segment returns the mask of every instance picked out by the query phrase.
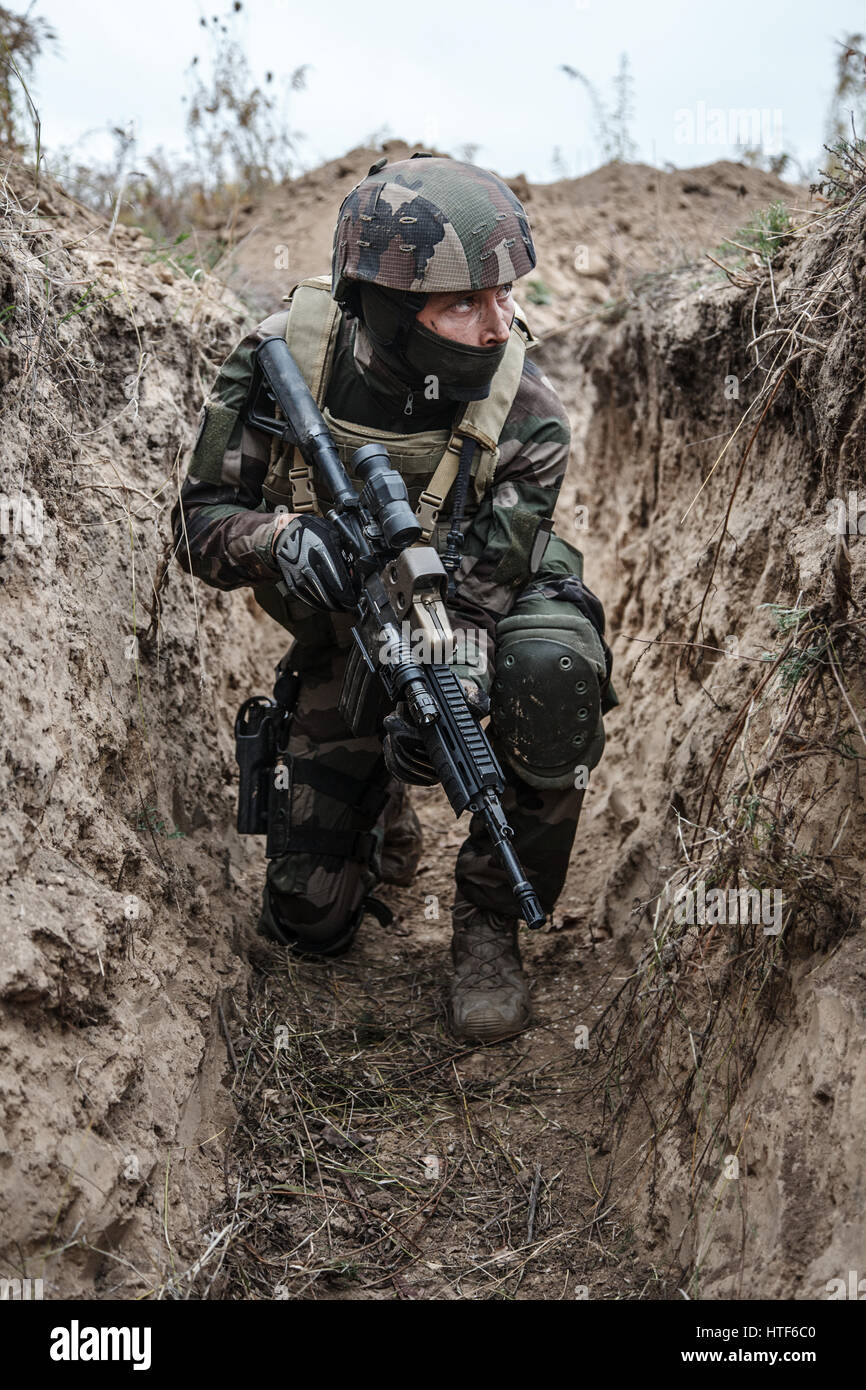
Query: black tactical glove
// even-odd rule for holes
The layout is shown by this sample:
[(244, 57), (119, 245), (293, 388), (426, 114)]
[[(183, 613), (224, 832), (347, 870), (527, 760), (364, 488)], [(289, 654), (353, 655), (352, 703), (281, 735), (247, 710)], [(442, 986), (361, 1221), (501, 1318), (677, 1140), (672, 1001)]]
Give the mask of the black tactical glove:
[(316, 516), (292, 517), (279, 533), (274, 544), (274, 556), (279, 566), (287, 591), (318, 610), (337, 611), (353, 609), (357, 600), (341, 551), (336, 533), (330, 523)]
[[(400, 703), (396, 712), (386, 716), (383, 722), (383, 753), (388, 771), (400, 781), (416, 785), (434, 785), (439, 779), (430, 762), (423, 741), (415, 727), (405, 718), (405, 705)], [(473, 681), (461, 678), (461, 684), (471, 712), (479, 720), (489, 712), (490, 704), (489, 696)]]

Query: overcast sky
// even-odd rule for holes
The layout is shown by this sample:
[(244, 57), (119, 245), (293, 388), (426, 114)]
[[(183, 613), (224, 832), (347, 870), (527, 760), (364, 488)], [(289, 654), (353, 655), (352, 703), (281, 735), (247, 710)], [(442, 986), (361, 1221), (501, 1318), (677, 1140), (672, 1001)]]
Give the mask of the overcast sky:
[[(866, 27), (864, 0), (728, 0), (715, 6), (696, 0), (437, 0), (415, 5), (385, 0), (246, 0), (241, 24), (256, 77), (269, 68), (282, 80), (299, 64), (311, 64), (307, 90), (291, 94), (292, 124), (307, 136), (301, 147), (305, 168), (342, 153), (377, 132), (432, 144), (453, 154), (468, 141), (478, 146), (476, 160), (510, 177), (522, 171), (537, 182), (557, 177), (553, 151), (558, 147), (569, 173), (584, 172), (602, 162), (587, 94), (558, 66), (566, 62), (584, 73), (607, 100), (622, 51), (628, 54), (634, 81), (634, 134), (639, 158), (651, 163), (698, 164), (733, 155), (730, 112), (753, 110), (757, 132), (773, 153), (780, 145), (810, 165), (819, 155), (833, 77), (834, 39)], [(39, 61), (34, 89), (48, 149), (88, 138), (77, 147), (84, 156), (106, 152), (108, 137), (87, 133), (135, 120), (140, 149), (183, 150), (185, 70), (194, 54), (207, 52), (199, 17), (228, 10), (226, 0), (207, 6), (191, 0), (43, 0), (36, 8), (59, 32), (60, 52)]]

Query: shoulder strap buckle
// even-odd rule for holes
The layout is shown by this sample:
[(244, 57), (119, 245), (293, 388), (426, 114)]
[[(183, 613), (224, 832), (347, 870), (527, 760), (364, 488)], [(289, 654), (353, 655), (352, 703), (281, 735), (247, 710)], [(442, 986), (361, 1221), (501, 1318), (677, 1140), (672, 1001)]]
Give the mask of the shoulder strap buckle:
[[(289, 479), (291, 487), (292, 501), (292, 511), (300, 514), (318, 512), (318, 502), (313, 479), (312, 470), (306, 462), (302, 463), (289, 469)], [(296, 450), (295, 457), (300, 457)]]
[(439, 496), (427, 489), (421, 493), (415, 511), (422, 529), (422, 539), (425, 543), (429, 542), (438, 519), (439, 513), (444, 501), (444, 497)]

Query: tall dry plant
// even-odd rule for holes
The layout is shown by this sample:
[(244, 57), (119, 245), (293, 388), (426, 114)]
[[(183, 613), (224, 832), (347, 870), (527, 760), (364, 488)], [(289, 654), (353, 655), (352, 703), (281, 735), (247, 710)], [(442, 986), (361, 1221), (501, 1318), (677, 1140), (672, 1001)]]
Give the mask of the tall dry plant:
[(243, 8), (241, 0), (233, 0), (232, 9), (226, 15), (200, 19), (210, 50), (207, 62), (194, 55), (187, 74), (192, 89), (183, 99), (187, 106), (186, 129), (198, 179), (204, 193), (220, 194), (233, 185), (255, 196), (265, 185), (289, 179), (295, 171), (301, 133), (292, 129), (289, 120), (289, 94), (305, 88), (308, 63), (295, 68), (284, 81), (281, 95), (272, 71), (266, 71), (263, 85), (256, 82), (237, 27)]
[(39, 120), (26, 84), (32, 73), (36, 60), (47, 46), (57, 42), (57, 34), (45, 19), (33, 15), (35, 0), (24, 14), (16, 14), (4, 6), (0, 6), (0, 143), (15, 148), (21, 147), (27, 139), (25, 124), (28, 112), (33, 121), (36, 134), (37, 149), (39, 144)]

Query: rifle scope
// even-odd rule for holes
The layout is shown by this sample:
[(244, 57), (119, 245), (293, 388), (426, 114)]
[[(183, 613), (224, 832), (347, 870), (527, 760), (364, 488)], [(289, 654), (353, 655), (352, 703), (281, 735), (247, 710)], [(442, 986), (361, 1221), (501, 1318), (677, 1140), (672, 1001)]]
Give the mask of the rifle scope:
[(352, 457), (352, 468), (365, 484), (360, 503), (377, 518), (387, 544), (398, 552), (420, 538), (422, 530), (417, 517), (411, 508), (405, 483), (400, 473), (392, 468), (387, 449), (382, 443), (374, 442), (357, 449)]

